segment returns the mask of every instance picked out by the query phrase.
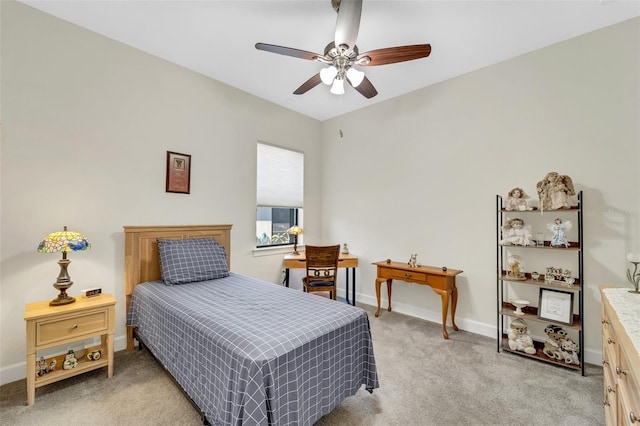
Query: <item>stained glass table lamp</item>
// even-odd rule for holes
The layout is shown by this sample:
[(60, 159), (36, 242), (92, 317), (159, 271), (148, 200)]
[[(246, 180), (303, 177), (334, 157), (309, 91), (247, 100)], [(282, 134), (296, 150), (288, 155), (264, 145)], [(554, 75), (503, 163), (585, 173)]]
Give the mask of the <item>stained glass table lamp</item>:
[(52, 285), (60, 292), (57, 298), (48, 303), (53, 306), (69, 304), (75, 302), (75, 298), (68, 295), (66, 291), (71, 287), (73, 283), (68, 274), (67, 269), (70, 262), (67, 258), (67, 252), (85, 250), (91, 248), (90, 244), (82, 233), (72, 231), (68, 231), (65, 225), (64, 230), (51, 233), (45, 237), (38, 247), (38, 252), (45, 253), (55, 253), (62, 252), (62, 259), (58, 261), (60, 268), (60, 272), (55, 283)]

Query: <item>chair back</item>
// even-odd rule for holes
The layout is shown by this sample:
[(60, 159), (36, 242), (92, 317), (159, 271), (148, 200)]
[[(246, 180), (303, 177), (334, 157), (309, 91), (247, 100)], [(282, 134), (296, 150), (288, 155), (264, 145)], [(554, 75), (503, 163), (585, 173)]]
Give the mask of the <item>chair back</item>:
[(335, 284), (336, 275), (338, 267), (338, 262), (340, 251), (340, 245), (324, 246), (305, 246), (307, 278), (310, 282), (320, 282), (333, 281)]

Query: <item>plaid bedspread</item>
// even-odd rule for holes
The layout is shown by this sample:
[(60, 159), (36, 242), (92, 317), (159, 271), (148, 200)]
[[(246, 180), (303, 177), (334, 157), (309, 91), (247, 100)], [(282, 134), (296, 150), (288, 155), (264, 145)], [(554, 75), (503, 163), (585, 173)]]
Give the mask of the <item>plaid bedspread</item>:
[(199, 407), (210, 423), (216, 425), (310, 425), (329, 412), (346, 397), (354, 395), (363, 384), (369, 390), (379, 387), (367, 313), (361, 308), (233, 273), (227, 278), (167, 287), (160, 280), (142, 284), (135, 287), (126, 325), (137, 325), (140, 338)]

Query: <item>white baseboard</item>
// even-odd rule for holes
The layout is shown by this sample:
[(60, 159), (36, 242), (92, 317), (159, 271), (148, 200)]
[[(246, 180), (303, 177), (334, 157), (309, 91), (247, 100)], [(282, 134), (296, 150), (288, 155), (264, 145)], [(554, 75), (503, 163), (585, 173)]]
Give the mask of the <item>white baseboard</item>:
[[(418, 308), (412, 305), (394, 302), (393, 307), (393, 311), (440, 324), (441, 322), (441, 312), (430, 311)], [(480, 323), (476, 321), (466, 319), (458, 314), (456, 319), (459, 329), (495, 339), (496, 335), (496, 329), (494, 325)], [(0, 368), (0, 385), (2, 385), (26, 378), (26, 362), (19, 363)], [(585, 350), (585, 362), (590, 364), (601, 365), (602, 357), (602, 351)], [(373, 306), (377, 306), (377, 301), (373, 296), (357, 294), (356, 299), (357, 303), (361, 303)], [(115, 352), (126, 348), (126, 336), (119, 336), (114, 339)], [(338, 295), (344, 298), (345, 294), (344, 290), (339, 290)], [(384, 306), (388, 305), (384, 299), (380, 305)]]
[[(494, 339), (496, 338), (496, 328), (494, 325), (486, 324), (471, 320), (466, 319), (460, 316), (460, 312), (456, 312), (456, 325), (462, 330)], [(397, 302), (393, 302), (393, 311), (440, 324), (442, 315), (441, 311), (431, 311), (418, 308), (414, 306)], [(585, 363), (597, 365), (602, 365), (602, 352), (593, 350), (585, 349), (584, 355)], [(356, 298), (356, 302), (377, 307), (377, 301), (375, 297), (366, 295), (357, 294)], [(387, 299), (381, 299), (381, 307), (387, 307)], [(450, 319), (447, 326), (451, 326)], [(344, 292), (340, 295), (344, 297)]]

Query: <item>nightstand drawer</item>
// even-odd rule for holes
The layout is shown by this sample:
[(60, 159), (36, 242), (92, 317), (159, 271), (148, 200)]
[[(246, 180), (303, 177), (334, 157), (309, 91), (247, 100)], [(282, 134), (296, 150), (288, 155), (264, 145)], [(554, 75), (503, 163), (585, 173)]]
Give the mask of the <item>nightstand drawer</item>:
[(58, 341), (62, 341), (71, 338), (80, 338), (84, 335), (97, 333), (102, 331), (106, 332), (108, 328), (108, 308), (103, 308), (84, 312), (79, 315), (70, 315), (49, 320), (38, 321), (36, 325), (36, 346), (42, 346), (49, 345)]

